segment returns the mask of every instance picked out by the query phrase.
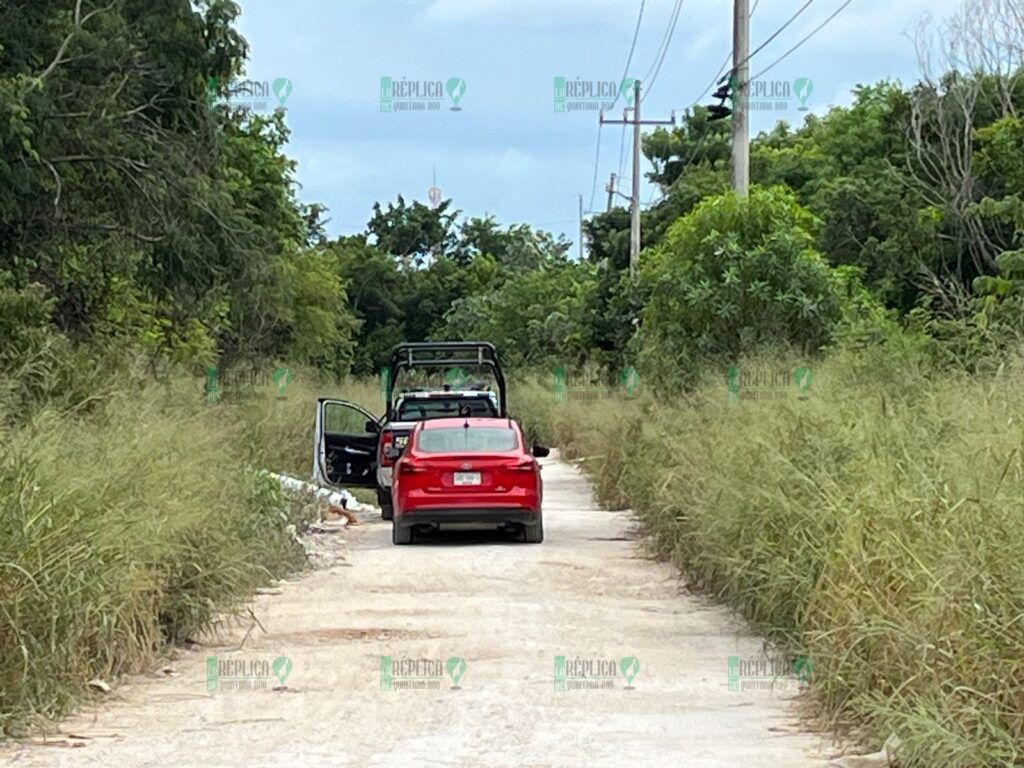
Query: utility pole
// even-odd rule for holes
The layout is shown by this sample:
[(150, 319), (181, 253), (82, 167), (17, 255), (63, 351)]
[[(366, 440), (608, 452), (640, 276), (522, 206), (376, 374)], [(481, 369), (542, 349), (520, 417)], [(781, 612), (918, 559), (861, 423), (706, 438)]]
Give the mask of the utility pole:
[(635, 277), (637, 262), (640, 250), (641, 236), (640, 209), (640, 185), (641, 125), (675, 125), (675, 112), (669, 121), (650, 120), (646, 121), (641, 120), (640, 112), (641, 100), (641, 84), (639, 80), (634, 80), (633, 118), (629, 119), (627, 115), (631, 108), (624, 109), (622, 120), (605, 120), (602, 110), (600, 117), (601, 124), (609, 124), (632, 125), (634, 129), (633, 164), (633, 171), (631, 207), (630, 252), (629, 270), (631, 277)]
[(749, 184), (749, 113), (748, 109), (749, 91), (749, 0), (734, 0), (733, 59), (733, 70), (732, 74), (734, 89), (732, 120), (732, 186), (736, 195), (747, 196)]
[(630, 278), (635, 277), (637, 260), (639, 255), (641, 242), (640, 191), (640, 180), (641, 108), (640, 80), (636, 80), (634, 87), (634, 108), (633, 167), (630, 242)]
[(580, 260), (581, 262), (585, 259), (584, 248), (584, 235), (583, 222), (584, 218), (583, 205), (583, 195), (579, 194), (578, 198), (579, 206), (579, 252)]
[(610, 179), (606, 189), (608, 196), (606, 212), (611, 212), (613, 205), (613, 199), (616, 192), (616, 184), (617, 174), (613, 172), (610, 175)]

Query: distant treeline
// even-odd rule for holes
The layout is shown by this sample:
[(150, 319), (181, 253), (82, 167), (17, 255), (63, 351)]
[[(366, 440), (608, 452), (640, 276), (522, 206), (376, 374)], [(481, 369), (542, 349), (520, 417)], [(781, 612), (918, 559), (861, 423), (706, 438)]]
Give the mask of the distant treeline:
[[(512, 365), (635, 365), (655, 380), (676, 381), (704, 360), (732, 359), (770, 345), (813, 353), (839, 338), (872, 345), (908, 333), (940, 360), (973, 369), (994, 362), (1020, 338), (1024, 276), (1024, 128), (1020, 32), (1010, 0), (985, 0), (986, 14), (965, 11), (932, 32), (944, 43), (945, 59), (923, 55), (923, 78), (908, 88), (889, 82), (855, 88), (852, 106), (834, 108), (794, 129), (783, 123), (752, 141), (752, 193), (739, 201), (728, 192), (729, 126), (697, 106), (673, 131), (657, 130), (643, 141), (663, 197), (643, 213), (644, 245), (638, 278), (628, 278), (628, 212), (619, 207), (587, 221), (586, 260), (571, 261), (568, 241), (524, 225), (502, 226), (490, 218), (465, 218), (448, 200), (435, 207), (402, 200), (374, 204), (364, 234), (332, 240), (325, 235), (323, 206), (299, 203), (284, 111), (253, 115), (225, 96), (243, 75), (248, 46), (233, 26), (240, 9), (230, 0), (83, 3), (44, 1), (5, 7), (0, 19), (0, 372), (25, 378), (40, 395), (47, 387), (32, 378), (33, 360), (125, 350), (143, 353), (156, 371), (168, 364), (203, 367), (267, 361), (314, 366), (333, 374), (372, 372), (397, 341), (465, 337), (490, 338)], [(918, 38), (926, 52), (929, 30)]]

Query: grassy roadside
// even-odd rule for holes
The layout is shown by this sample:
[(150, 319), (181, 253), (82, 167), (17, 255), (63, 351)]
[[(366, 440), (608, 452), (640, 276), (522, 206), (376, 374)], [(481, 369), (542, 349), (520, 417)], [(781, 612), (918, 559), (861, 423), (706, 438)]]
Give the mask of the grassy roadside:
[[(1024, 479), (1024, 399), (1019, 361), (987, 379), (940, 375), (905, 362), (861, 357), (816, 364), (809, 400), (729, 402), (724, 375), (712, 376), (696, 391), (656, 402), (652, 396), (555, 404), (550, 382), (535, 380), (513, 384), (510, 408), (531, 433), (585, 461), (605, 502), (634, 508), (651, 533), (654, 548), (679, 565), (692, 583), (730, 602), (762, 628), (813, 659), (812, 691), (828, 715), (865, 729), (865, 739), (877, 745), (892, 731), (903, 739), (905, 764), (965, 766), (1018, 763), (1024, 744)], [(276, 491), (254, 468), (308, 476), (315, 398), (335, 395), (380, 411), (376, 381), (322, 387), (298, 371), (285, 399), (207, 407), (194, 380), (113, 388), (89, 405), (39, 411), (15, 428), (6, 428), (0, 466), (0, 736), (66, 713), (87, 696), (86, 681), (145, 670), (168, 641), (198, 635), (221, 612), (239, 607), (258, 585), (304, 564), (285, 527), (292, 522)]]
[(932, 373), (909, 362), (861, 355), (816, 364), (808, 401), (797, 400), (795, 386), (786, 400), (729, 402), (724, 370), (693, 392), (657, 402), (651, 397), (556, 404), (549, 383), (523, 382), (516, 387), (515, 409), (531, 431), (584, 461), (599, 494), (609, 504), (632, 507), (651, 534), (654, 549), (677, 564), (693, 584), (729, 602), (761, 628), (813, 660), (812, 692), (827, 714), (843, 725), (854, 725), (875, 748), (893, 731), (903, 742), (901, 766), (975, 766), (1018, 764), (1024, 751), (1024, 390), (1020, 386), (1024, 361), (1015, 360), (991, 378)]
[(315, 397), (319, 394), (341, 395), (373, 406), (380, 392), (371, 384), (320, 388), (298, 372), (283, 401), (269, 396), (248, 402), (207, 405), (202, 398), (202, 380), (186, 377), (163, 383), (125, 377), (72, 404), (44, 407), (15, 419), (0, 406), (4, 450), (0, 454), (0, 737), (19, 734), (69, 712), (89, 696), (88, 681), (97, 677), (108, 681), (150, 668), (168, 643), (199, 636), (219, 614), (240, 608), (257, 586), (305, 566), (305, 557), (287, 527), (302, 522), (282, 499), (276, 483), (257, 470), (268, 469), (309, 477)]

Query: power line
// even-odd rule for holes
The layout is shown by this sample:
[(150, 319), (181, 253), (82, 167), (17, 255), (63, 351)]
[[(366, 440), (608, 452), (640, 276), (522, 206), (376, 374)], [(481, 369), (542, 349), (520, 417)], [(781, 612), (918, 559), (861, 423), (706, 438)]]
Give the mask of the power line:
[(646, 3), (646, 0), (641, 1), (637, 22), (630, 50), (620, 83), (614, 100), (611, 108), (613, 109), (617, 103), (622, 91), (622, 84), (625, 80), (628, 74), (636, 48), (638, 37), (642, 22)]
[(823, 22), (795, 45), (765, 68), (750, 79), (753, 80), (761, 77), (799, 48), (819, 31), (823, 28), (842, 12), (845, 8), (851, 4), (852, 0), (847, 0)]
[[(614, 109), (622, 93), (622, 84), (627, 76), (635, 53), (646, 4), (646, 0), (641, 0), (638, 15), (631, 46), (620, 82), (611, 108)], [(590, 212), (593, 213), (596, 196), (600, 152), (601, 128), (603, 124), (599, 123), (598, 144), (596, 153), (592, 194), (589, 207)], [(625, 125), (623, 124), (622, 137), (620, 144), (619, 174), (621, 177), (624, 161)]]
[(706, 139), (710, 136), (711, 132), (706, 126), (705, 130), (701, 133), (700, 137), (692, 149), (688, 157), (683, 166), (683, 170), (685, 171), (686, 167), (693, 163), (699, 150), (703, 149), (701, 156), (701, 162), (707, 156), (708, 147), (704, 146)]
[[(715, 84), (717, 84), (728, 66), (729, 62), (733, 56), (731, 49), (723, 61), (717, 72), (702, 92), (690, 104), (695, 104), (701, 100)], [(752, 18), (758, 7), (760, 0), (755, 0), (754, 5), (750, 12), (750, 17)]]
[(699, 96), (694, 99), (692, 103), (695, 104), (701, 100), (720, 79), (727, 68), (729, 60), (732, 58), (732, 53), (730, 50), (715, 76), (711, 80), (708, 85), (704, 88)]
[(675, 125), (675, 115), (669, 120), (641, 120), (641, 106), (643, 102), (641, 90), (641, 81), (634, 81), (633, 117), (628, 119), (624, 113), (623, 120), (606, 120), (602, 111), (599, 119), (601, 123), (629, 125), (633, 126), (633, 170), (630, 219), (630, 275), (634, 277), (641, 244), (641, 196), (640, 192), (641, 162), (641, 129), (643, 125)]
[(644, 98), (648, 97), (657, 78), (668, 52), (676, 28), (683, 4), (683, 0), (676, 0), (670, 20), (669, 24), (663, 37), (662, 43), (656, 56), (656, 62), (648, 72), (643, 81), (646, 85), (646, 90), (644, 94)]
[(652, 63), (651, 69), (647, 72), (647, 79), (651, 78), (652, 72), (664, 57), (665, 49), (670, 45), (678, 18), (683, 4), (683, 0), (677, 0), (670, 13), (669, 19), (655, 58), (656, 62)]
[[(636, 27), (624, 70), (612, 107), (613, 109), (621, 94), (623, 82), (627, 76), (635, 52), (647, 0), (641, 0)], [(599, 123), (592, 192), (588, 212), (593, 213), (596, 196), (600, 158), (601, 130), (603, 123)], [(623, 152), (625, 133), (625, 125), (623, 131), (623, 143), (620, 147), (620, 175), (623, 162)]]
[[(851, 4), (853, 0), (846, 0), (840, 7), (795, 45), (762, 70), (748, 79), (752, 81), (761, 77), (793, 53), (834, 19), (847, 7)], [(808, 0), (786, 22), (753, 51), (744, 58), (735, 68), (746, 63), (773, 41), (787, 28), (815, 1)], [(710, 132), (706, 128), (692, 148), (683, 164), (683, 170), (691, 164), (699, 152), (703, 149), (702, 156), (706, 155), (707, 149), (704, 144)], [(694, 105), (700, 101), (719, 80), (728, 67), (729, 61), (734, 56), (731, 50), (712, 79), (697, 98), (693, 100)], [(754, 6), (750, 11), (748, 17), (752, 17), (759, 4), (760, 0), (755, 0)], [(653, 202), (653, 194), (648, 206)]]
[(815, 0), (808, 0), (805, 4), (767, 39), (744, 59), (733, 67), (737, 69), (744, 64), (750, 61), (756, 54), (762, 50), (775, 39), (812, 4)]
[(603, 123), (599, 123), (599, 128), (597, 137), (593, 179), (592, 194), (589, 206), (589, 211), (593, 212), (597, 189), (598, 171), (600, 159), (601, 140)]

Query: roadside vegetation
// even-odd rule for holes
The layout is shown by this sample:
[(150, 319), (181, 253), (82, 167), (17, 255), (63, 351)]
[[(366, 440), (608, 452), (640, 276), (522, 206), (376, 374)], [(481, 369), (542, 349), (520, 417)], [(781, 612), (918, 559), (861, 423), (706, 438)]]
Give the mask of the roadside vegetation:
[(552, 380), (524, 382), (516, 389), (519, 414), (535, 433), (580, 461), (604, 503), (636, 512), (654, 553), (678, 565), (688, 586), (729, 603), (792, 654), (804, 655), (813, 662), (811, 690), (830, 724), (877, 747), (893, 732), (902, 740), (901, 765), (948, 766), (1010, 765), (1020, 762), (1024, 727), (1024, 629), (1020, 617), (1024, 599), (1024, 391), (1020, 388), (1024, 357), (1011, 358), (1003, 369), (985, 378), (939, 371), (908, 358), (841, 354), (816, 363), (806, 400), (800, 400), (791, 372), (807, 362), (798, 358), (746, 359), (738, 367), (749, 372), (782, 370), (788, 379), (780, 400), (731, 400), (727, 370), (707, 371), (695, 388), (667, 399), (648, 391), (629, 399), (617, 388), (585, 393), (589, 399), (555, 403)]
[[(1020, 0), (973, 0), (947, 22), (919, 29), (921, 80), (857, 86), (849, 103), (753, 138), (751, 193), (742, 199), (729, 192), (729, 127), (696, 106), (673, 131), (657, 130), (643, 139), (661, 197), (643, 212), (643, 247), (635, 279), (628, 272), (629, 216), (623, 207), (590, 218), (582, 260), (565, 238), (524, 225), (464, 216), (453, 202), (368, 201), (366, 228), (354, 236), (330, 237), (324, 207), (299, 201), (285, 111), (251, 115), (229, 102), (233, 84), (245, 76), (247, 45), (234, 27), (240, 8), (230, 0), (147, 4), (45, 1), (0, 11), (0, 704), (0, 738), (60, 717), (88, 696), (88, 681), (147, 669), (170, 643), (195, 638), (240, 606), (256, 587), (304, 565), (290, 526), (303, 525), (263, 470), (309, 477), (314, 398), (336, 394), (380, 411), (377, 372), (399, 341), (481, 338), (495, 343), (515, 378), (510, 407), (531, 432), (583, 461), (604, 501), (636, 510), (656, 553), (677, 563), (690, 584), (730, 603), (776, 639), (813, 660), (812, 694), (832, 720), (875, 746), (895, 732), (906, 766), (1019, 764), (1024, 754), (1024, 576), (1024, 435), (1024, 172), (1024, 71)], [(207, 403), (203, 392), (209, 372), (268, 375), (286, 366), (294, 379), (281, 401), (269, 384), (258, 399)], [(750, 374), (761, 369), (794, 381), (779, 399), (745, 399)], [(555, 369), (568, 390), (582, 383), (605, 399), (556, 403)]]
[(258, 585), (302, 567), (304, 554), (287, 528), (301, 521), (292, 518), (274, 479), (260, 473), (253, 457), (260, 447), (245, 441), (244, 421), (221, 410), (203, 408), (200, 392), (173, 383), (122, 388), (116, 385), (75, 409), (41, 407), (15, 429), (7, 429), (0, 473), (0, 570), (0, 733), (16, 733), (28, 721), (61, 715), (88, 692), (87, 682), (95, 678), (113, 682), (119, 675), (148, 670), (167, 643), (194, 639), (210, 627), (218, 612), (238, 608)]
[[(242, 607), (258, 586), (302, 569), (307, 561), (295, 535), (307, 522), (308, 509), (287, 503), (267, 470), (308, 478), (314, 405), (318, 392), (313, 373), (297, 371), (283, 401), (270, 385), (237, 400), (226, 391), (220, 404), (206, 403), (205, 379), (174, 372), (157, 380), (126, 367), (115, 378), (80, 370), (91, 393), (77, 403), (43, 404), (18, 418), (0, 401), (4, 449), (0, 457), (0, 704), (0, 735), (17, 734), (65, 713), (90, 694), (89, 680), (115, 681), (119, 676), (152, 670), (169, 644), (197, 639)], [(378, 387), (344, 382), (328, 388), (373, 407)]]

